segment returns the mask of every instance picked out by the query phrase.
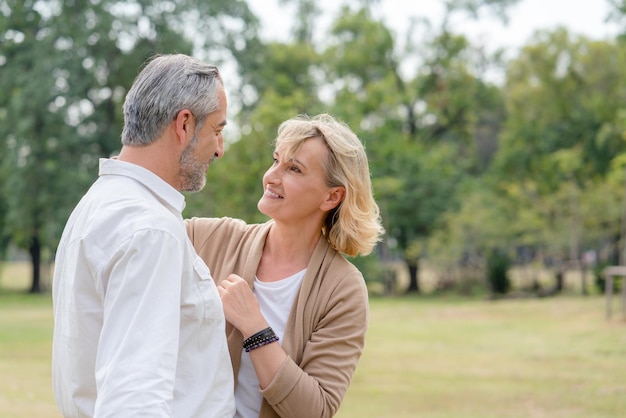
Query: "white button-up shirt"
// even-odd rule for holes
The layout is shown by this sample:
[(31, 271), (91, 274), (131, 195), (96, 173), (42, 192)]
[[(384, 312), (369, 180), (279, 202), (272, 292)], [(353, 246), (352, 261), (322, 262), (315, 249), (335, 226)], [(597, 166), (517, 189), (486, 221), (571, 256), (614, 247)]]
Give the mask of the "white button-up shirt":
[(234, 416), (233, 374), (225, 337), (225, 322), (220, 299), (209, 269), (196, 254), (187, 236), (181, 214), (185, 204), (184, 196), (153, 173), (139, 166), (113, 159), (101, 159), (100, 176), (72, 213), (65, 228), (57, 252), (53, 283), (54, 329), (52, 363), (53, 386), (56, 400), (64, 417), (230, 417)]

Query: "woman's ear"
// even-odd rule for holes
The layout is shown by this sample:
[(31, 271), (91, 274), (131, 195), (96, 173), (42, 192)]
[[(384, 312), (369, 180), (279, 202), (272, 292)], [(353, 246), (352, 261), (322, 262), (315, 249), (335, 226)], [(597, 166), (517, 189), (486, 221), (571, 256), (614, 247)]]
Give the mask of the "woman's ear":
[(335, 208), (342, 202), (345, 197), (345, 186), (337, 186), (329, 189), (326, 199), (323, 203), (322, 209), (325, 211), (329, 211)]

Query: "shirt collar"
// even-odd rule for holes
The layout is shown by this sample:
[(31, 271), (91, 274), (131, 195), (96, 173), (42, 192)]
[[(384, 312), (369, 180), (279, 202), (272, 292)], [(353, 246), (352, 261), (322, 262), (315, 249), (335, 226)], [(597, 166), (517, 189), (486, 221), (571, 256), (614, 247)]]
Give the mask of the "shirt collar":
[(152, 192), (166, 204), (181, 214), (185, 206), (185, 198), (183, 194), (174, 188), (150, 170), (135, 164), (119, 160), (115, 158), (101, 158), (99, 161), (99, 176), (110, 175), (116, 175), (129, 177), (139, 182)]

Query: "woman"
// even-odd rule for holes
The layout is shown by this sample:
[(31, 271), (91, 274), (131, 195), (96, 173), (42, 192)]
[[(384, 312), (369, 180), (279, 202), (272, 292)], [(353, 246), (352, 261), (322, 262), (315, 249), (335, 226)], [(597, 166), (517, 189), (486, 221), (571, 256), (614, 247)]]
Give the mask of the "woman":
[(369, 255), (382, 233), (378, 207), (373, 198), (368, 163), (363, 145), (349, 128), (328, 115), (322, 114), (312, 118), (301, 116), (283, 122), (278, 130), (273, 163), (263, 177), (264, 193), (258, 203), (258, 210), (272, 219), (263, 224), (248, 225), (242, 221), (230, 218), (194, 218), (187, 221), (188, 233), (198, 253), (210, 267), (218, 286), (227, 322), (227, 335), (236, 383), (237, 417), (331, 417), (337, 412), (362, 352), (368, 320), (367, 290), (362, 275), (343, 255)]

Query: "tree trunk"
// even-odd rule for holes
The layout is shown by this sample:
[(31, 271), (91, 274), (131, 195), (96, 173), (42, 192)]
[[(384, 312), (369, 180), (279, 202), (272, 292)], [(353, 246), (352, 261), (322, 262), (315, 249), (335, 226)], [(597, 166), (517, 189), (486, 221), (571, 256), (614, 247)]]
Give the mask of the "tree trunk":
[(561, 269), (559, 269), (556, 274), (555, 291), (555, 293), (561, 293), (563, 289), (564, 279), (564, 271)]
[(586, 278), (587, 272), (585, 266), (581, 263), (579, 263), (579, 268), (581, 279), (581, 283), (582, 295), (587, 296), (588, 294), (587, 289)]
[(419, 268), (418, 261), (410, 260), (405, 260), (407, 264), (409, 273), (409, 285), (406, 293), (417, 293), (417, 294), (421, 293), (419, 282)]
[(35, 234), (31, 239), (31, 243), (29, 247), (29, 252), (31, 257), (32, 265), (32, 285), (29, 293), (42, 293), (41, 284), (41, 247), (39, 237)]

